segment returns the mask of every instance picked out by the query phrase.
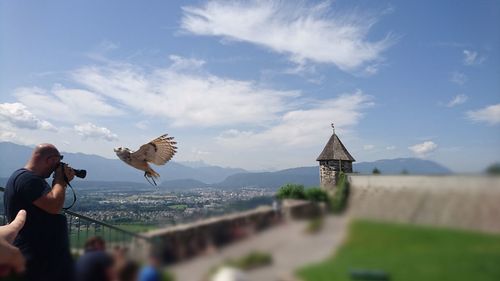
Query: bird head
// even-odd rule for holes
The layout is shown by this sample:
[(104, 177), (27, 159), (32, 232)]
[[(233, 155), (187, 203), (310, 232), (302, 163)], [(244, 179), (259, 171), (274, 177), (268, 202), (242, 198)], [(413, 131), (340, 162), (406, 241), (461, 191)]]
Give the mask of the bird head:
[(114, 148), (114, 152), (118, 155), (124, 154), (125, 153), (129, 151), (127, 148), (119, 147), (118, 148)]

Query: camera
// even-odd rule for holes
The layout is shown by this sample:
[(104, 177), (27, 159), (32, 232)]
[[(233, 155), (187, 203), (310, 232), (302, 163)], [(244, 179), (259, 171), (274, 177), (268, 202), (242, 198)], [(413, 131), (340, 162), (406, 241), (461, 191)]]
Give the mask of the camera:
[[(83, 169), (74, 169), (72, 168), (74, 172), (76, 177), (83, 178), (85, 178), (87, 173), (87, 171)], [(60, 162), (60, 166), (64, 168), (64, 165), (68, 165), (66, 163), (62, 162)]]

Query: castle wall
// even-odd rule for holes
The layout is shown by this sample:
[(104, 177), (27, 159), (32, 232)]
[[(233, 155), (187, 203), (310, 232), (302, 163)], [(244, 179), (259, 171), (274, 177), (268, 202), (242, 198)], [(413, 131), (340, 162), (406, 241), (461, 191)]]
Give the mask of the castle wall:
[(386, 221), (448, 227), (495, 233), (500, 233), (500, 177), (476, 176), (393, 176), (375, 175), (377, 176), (349, 175), (350, 191), (348, 214), (355, 218), (362, 218)]
[[(331, 161), (320, 161), (319, 171), (320, 177), (320, 186), (327, 191), (334, 192), (339, 171), (341, 170), (346, 173), (352, 173), (352, 162), (346, 161), (342, 161), (335, 160)], [(342, 167), (342, 169), (339, 168)]]

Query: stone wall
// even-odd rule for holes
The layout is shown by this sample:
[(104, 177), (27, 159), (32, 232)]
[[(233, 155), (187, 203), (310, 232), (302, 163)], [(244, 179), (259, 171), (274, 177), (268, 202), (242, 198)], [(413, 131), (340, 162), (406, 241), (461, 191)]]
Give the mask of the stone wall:
[[(320, 185), (325, 191), (329, 192), (333, 192), (335, 188), (336, 182), (336, 173), (334, 169), (334, 167), (322, 163), (319, 168), (320, 180)], [(325, 163), (327, 162), (325, 161), (321, 161)]]
[(339, 171), (342, 171), (346, 173), (352, 173), (352, 162), (346, 161), (333, 160), (331, 161), (320, 161), (319, 171), (320, 179), (320, 186), (326, 191), (330, 193), (334, 193), (338, 176)]
[(225, 245), (250, 236), (255, 233), (272, 226), (281, 223), (283, 219), (300, 219), (318, 215), (323, 212), (325, 208), (307, 201), (291, 200), (284, 200), (283, 204), (276, 210), (269, 206), (264, 206), (248, 211), (207, 219), (192, 223), (169, 227), (148, 232), (142, 234), (148, 239), (136, 239), (131, 246), (131, 251), (138, 259), (142, 259), (146, 258), (150, 251), (154, 251), (160, 255), (165, 264), (175, 263), (192, 257), (213, 251)]
[(394, 176), (386, 176), (382, 175), (374, 176), (349, 175), (350, 193), (348, 214), (355, 218), (363, 218), (408, 223), (448, 227), (473, 230), (494, 233), (500, 233), (500, 177), (476, 176)]

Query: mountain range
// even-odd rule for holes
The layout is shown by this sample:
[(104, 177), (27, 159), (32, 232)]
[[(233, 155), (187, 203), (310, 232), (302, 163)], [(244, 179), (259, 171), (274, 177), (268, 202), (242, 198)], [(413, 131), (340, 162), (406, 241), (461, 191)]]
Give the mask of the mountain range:
[[(259, 187), (276, 188), (287, 183), (296, 183), (308, 186), (319, 186), (319, 166), (293, 168), (272, 172), (249, 172), (243, 169), (214, 166), (201, 162), (190, 162), (186, 163), (171, 161), (167, 165), (153, 168), (164, 178), (160, 186), (167, 188), (182, 188), (205, 187), (209, 186), (222, 188)], [(125, 182), (145, 183), (142, 172), (134, 169), (117, 159), (110, 159), (99, 156), (80, 153), (62, 153), (65, 161), (75, 168), (88, 170), (86, 181)], [(414, 158), (400, 158), (368, 162), (354, 163), (353, 167), (354, 171), (363, 174), (370, 174), (375, 167), (383, 174), (398, 174), (404, 171), (410, 174), (447, 174), (452, 173), (449, 169), (433, 161)], [(0, 177), (6, 178), (15, 170), (24, 166), (32, 151), (32, 147), (6, 142), (0, 142), (0, 151), (3, 157), (0, 158)]]

